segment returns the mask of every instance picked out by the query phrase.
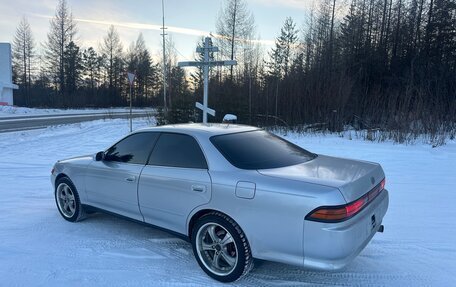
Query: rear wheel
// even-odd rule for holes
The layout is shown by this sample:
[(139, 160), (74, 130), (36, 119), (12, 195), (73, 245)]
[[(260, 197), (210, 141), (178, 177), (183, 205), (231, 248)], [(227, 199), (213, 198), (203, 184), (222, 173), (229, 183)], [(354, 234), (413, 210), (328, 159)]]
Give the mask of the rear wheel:
[(66, 177), (62, 177), (56, 181), (55, 188), (55, 199), (57, 207), (59, 211), (63, 218), (71, 222), (75, 222), (84, 219), (84, 211), (80, 202), (79, 195), (75, 187), (71, 181)]
[(249, 272), (252, 267), (252, 258), (250, 248), (245, 235), (237, 223), (227, 216), (218, 212), (214, 212), (201, 217), (196, 223), (192, 232), (192, 244), (194, 254), (200, 266), (208, 275), (217, 280), (223, 282), (233, 282)]

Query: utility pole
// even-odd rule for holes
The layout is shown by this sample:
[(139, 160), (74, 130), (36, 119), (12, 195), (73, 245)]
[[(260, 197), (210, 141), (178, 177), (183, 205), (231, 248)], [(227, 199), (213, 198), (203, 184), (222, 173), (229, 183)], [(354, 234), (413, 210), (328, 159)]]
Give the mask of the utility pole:
[(167, 82), (166, 73), (166, 62), (165, 43), (165, 37), (167, 34), (165, 33), (165, 29), (168, 29), (165, 27), (165, 23), (164, 4), (164, 0), (162, 0), (162, 32), (163, 50), (163, 93), (164, 103), (164, 107), (165, 115), (167, 112), (167, 108), (166, 89)]
[(204, 88), (203, 104), (196, 102), (196, 107), (202, 110), (203, 114), (203, 123), (207, 125), (207, 115), (208, 113), (213, 116), (215, 116), (215, 110), (208, 108), (208, 95), (209, 73), (209, 67), (216, 66), (232, 66), (237, 64), (236, 60), (216, 61), (211, 61), (209, 55), (210, 52), (217, 52), (219, 51), (218, 47), (212, 47), (212, 42), (210, 37), (205, 37), (204, 47), (198, 47), (195, 51), (199, 53), (204, 52), (204, 60), (201, 62), (196, 61), (180, 62), (178, 64), (179, 67), (183, 67), (194, 66), (192, 67), (203, 66)]

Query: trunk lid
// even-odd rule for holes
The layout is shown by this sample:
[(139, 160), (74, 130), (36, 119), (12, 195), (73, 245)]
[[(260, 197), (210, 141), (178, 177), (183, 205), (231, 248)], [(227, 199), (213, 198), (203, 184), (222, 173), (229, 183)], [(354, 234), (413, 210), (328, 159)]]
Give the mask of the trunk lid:
[(257, 170), (261, 174), (267, 176), (289, 179), (338, 188), (347, 202), (351, 202), (359, 198), (369, 191), (382, 181), (385, 177), (383, 170), (379, 164), (371, 162), (348, 159), (333, 157), (322, 155), (318, 155), (315, 159), (301, 164), (273, 169)]

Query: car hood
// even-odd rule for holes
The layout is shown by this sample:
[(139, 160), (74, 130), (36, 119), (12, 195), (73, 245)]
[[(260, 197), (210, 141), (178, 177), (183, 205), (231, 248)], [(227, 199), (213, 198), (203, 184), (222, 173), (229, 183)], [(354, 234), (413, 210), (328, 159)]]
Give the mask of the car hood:
[(315, 159), (301, 164), (279, 168), (259, 170), (257, 171), (262, 175), (294, 180), (334, 187), (339, 189), (347, 202), (354, 201), (369, 191), (382, 181), (385, 176), (383, 170), (379, 164), (370, 162), (340, 158), (322, 155), (318, 155)]
[(57, 161), (60, 163), (64, 163), (81, 162), (89, 162), (93, 160), (93, 155), (85, 155), (83, 156), (78, 156), (66, 159), (61, 160)]

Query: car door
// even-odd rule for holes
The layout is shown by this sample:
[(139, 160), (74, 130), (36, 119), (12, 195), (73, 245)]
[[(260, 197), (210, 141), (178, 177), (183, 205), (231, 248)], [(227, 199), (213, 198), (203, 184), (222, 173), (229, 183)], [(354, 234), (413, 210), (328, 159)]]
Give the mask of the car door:
[(106, 151), (103, 161), (93, 161), (87, 169), (86, 180), (86, 188), (88, 199), (91, 205), (125, 216), (138, 220), (144, 221), (138, 206), (137, 188), (140, 174), (146, 163), (159, 134), (154, 132), (143, 132), (130, 135), (121, 140)]
[(151, 155), (148, 163), (144, 168), (141, 174), (138, 190), (138, 196), (140, 208), (146, 222), (171, 230), (182, 233), (186, 233), (186, 224), (187, 218), (191, 211), (198, 206), (209, 202), (211, 195), (211, 182), (205, 157), (197, 141), (192, 136), (178, 133), (162, 133), (156, 143)]

